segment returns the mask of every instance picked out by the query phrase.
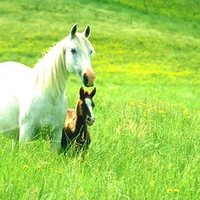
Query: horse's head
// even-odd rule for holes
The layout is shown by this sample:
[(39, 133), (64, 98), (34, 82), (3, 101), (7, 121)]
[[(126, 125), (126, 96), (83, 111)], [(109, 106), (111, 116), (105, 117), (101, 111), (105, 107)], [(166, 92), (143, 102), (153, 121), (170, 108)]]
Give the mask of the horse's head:
[(77, 24), (76, 24), (71, 28), (68, 38), (67, 36), (66, 48), (65, 46), (66, 56), (66, 65), (69, 72), (74, 73), (80, 77), (86, 87), (90, 87), (94, 85), (95, 75), (94, 71), (92, 70), (91, 63), (91, 56), (94, 52), (94, 49), (92, 45), (88, 39), (90, 35), (90, 26), (88, 25), (87, 24), (86, 28), (83, 33), (77, 33)]
[(94, 103), (92, 99), (96, 92), (96, 88), (95, 88), (90, 92), (84, 90), (83, 87), (81, 87), (79, 93), (79, 100), (77, 106), (77, 111), (79, 112), (78, 114), (82, 116), (85, 120), (86, 124), (90, 126), (93, 125), (93, 124), (95, 120), (94, 114), (93, 113)]

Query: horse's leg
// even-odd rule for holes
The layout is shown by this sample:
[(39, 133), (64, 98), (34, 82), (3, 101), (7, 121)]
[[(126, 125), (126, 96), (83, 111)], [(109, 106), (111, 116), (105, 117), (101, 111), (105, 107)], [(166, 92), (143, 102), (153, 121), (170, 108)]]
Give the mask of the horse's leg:
[(84, 160), (88, 154), (88, 149), (91, 142), (90, 134), (87, 128), (86, 129), (84, 133), (84, 144), (83, 142), (81, 149), (82, 147), (82, 151), (83, 150), (81, 155)]
[(19, 132), (17, 132), (15, 136), (12, 140), (12, 144), (11, 147), (12, 151), (17, 150), (18, 150), (19, 142)]
[(30, 143), (32, 139), (31, 136), (32, 135), (30, 130), (28, 130), (28, 127), (27, 129), (25, 124), (21, 126), (20, 129), (19, 140), (19, 144), (26, 144)]
[(86, 151), (87, 153), (87, 150), (91, 142), (90, 134), (87, 128), (86, 128), (84, 132), (81, 134), (79, 134), (75, 141), (75, 149), (76, 153), (78, 153), (82, 150)]
[(55, 133), (53, 137), (51, 139), (50, 137), (51, 143), (51, 145), (53, 149), (54, 150), (58, 152), (58, 154), (61, 154), (63, 151), (61, 144), (62, 134), (62, 130), (63, 129), (59, 128), (55, 130)]
[(16, 150), (16, 145), (18, 147), (19, 142), (17, 140), (13, 139), (12, 140), (12, 146), (11, 147), (13, 152), (15, 148)]
[(18, 151), (19, 149), (19, 138), (18, 140), (14, 139), (12, 139), (12, 147), (11, 145), (12, 151)]
[(67, 136), (65, 134), (65, 128), (63, 128), (62, 133), (61, 142), (61, 146), (64, 151), (65, 151), (65, 150), (67, 147)]
[(14, 150), (15, 142), (13, 138), (12, 141), (12, 152)]

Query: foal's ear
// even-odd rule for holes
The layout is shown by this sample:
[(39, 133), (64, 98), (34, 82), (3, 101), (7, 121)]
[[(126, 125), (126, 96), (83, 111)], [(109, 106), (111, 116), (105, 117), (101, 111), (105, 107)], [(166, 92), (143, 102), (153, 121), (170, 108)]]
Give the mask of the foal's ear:
[(90, 93), (90, 97), (93, 98), (93, 97), (96, 93), (96, 87), (94, 87), (94, 88)]
[(82, 86), (79, 91), (79, 95), (80, 99), (84, 99), (84, 90)]
[(87, 25), (83, 33), (86, 38), (89, 38), (90, 36), (90, 30), (91, 30), (89, 25)]
[(70, 33), (71, 39), (74, 38), (75, 35), (77, 31), (77, 23), (71, 28)]

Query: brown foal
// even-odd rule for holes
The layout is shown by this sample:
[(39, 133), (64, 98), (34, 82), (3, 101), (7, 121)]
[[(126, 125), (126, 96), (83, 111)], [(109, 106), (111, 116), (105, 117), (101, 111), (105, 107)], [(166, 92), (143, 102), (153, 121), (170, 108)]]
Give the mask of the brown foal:
[(90, 92), (84, 90), (82, 86), (79, 91), (79, 98), (76, 107), (76, 109), (68, 109), (64, 127), (62, 131), (62, 134), (61, 145), (65, 153), (70, 147), (74, 148), (75, 152), (77, 153), (82, 149), (88, 149), (89, 146), (91, 142), (90, 134), (88, 130), (88, 125), (90, 126), (94, 124), (95, 118), (93, 113), (94, 103), (92, 99), (96, 92), (96, 88), (95, 88)]

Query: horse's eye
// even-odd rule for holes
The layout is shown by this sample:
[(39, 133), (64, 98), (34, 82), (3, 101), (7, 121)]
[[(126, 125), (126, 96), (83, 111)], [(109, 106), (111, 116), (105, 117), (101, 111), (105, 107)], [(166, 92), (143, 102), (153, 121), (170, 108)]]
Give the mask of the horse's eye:
[(73, 54), (77, 53), (76, 49), (72, 48), (71, 49), (71, 53)]
[(93, 52), (93, 51), (91, 49), (90, 54), (91, 56)]

